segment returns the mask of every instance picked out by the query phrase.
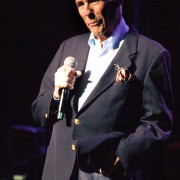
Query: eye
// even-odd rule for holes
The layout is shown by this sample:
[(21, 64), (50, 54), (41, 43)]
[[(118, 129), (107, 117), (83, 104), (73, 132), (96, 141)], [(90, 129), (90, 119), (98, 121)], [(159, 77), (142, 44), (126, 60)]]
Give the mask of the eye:
[(93, 4), (97, 4), (101, 2), (103, 0), (89, 0), (89, 3)]
[(84, 4), (85, 3), (81, 1), (77, 1), (79, 2), (76, 2), (76, 6), (79, 7), (83, 6)]

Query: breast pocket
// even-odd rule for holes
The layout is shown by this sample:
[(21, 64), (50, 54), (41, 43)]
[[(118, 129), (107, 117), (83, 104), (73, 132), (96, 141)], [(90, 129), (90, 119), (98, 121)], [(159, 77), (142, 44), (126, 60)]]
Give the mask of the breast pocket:
[(120, 97), (121, 95), (121, 97), (126, 95), (131, 88), (132, 84), (131, 86), (131, 82), (119, 81), (118, 81), (114, 82), (114, 84), (112, 85), (112, 89), (111, 93), (115, 95)]

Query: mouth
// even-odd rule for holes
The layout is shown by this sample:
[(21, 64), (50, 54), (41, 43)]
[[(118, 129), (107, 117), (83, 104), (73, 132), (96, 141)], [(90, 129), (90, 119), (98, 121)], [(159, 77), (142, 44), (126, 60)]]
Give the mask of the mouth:
[(99, 21), (95, 21), (88, 23), (88, 27), (93, 27), (98, 26), (103, 23), (102, 22), (101, 20), (97, 20)]

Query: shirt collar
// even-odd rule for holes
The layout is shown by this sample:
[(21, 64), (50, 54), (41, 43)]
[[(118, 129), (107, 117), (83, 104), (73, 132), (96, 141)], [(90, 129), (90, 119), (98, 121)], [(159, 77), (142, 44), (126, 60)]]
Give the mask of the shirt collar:
[[(105, 45), (110, 43), (111, 44), (111, 48), (114, 49), (119, 47), (120, 43), (121, 40), (124, 39), (124, 38), (127, 33), (129, 29), (129, 28), (126, 24), (124, 18), (122, 18), (120, 22), (113, 32), (110, 37), (105, 40), (104, 43)], [(96, 44), (100, 42), (96, 39), (95, 38), (91, 32), (88, 42), (89, 46), (92, 47), (96, 45)]]

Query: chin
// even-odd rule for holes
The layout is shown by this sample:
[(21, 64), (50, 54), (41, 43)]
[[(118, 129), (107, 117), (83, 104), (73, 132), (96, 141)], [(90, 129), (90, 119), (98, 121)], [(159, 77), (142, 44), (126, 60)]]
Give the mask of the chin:
[(97, 38), (98, 37), (102, 34), (98, 32), (95, 32), (91, 31), (91, 32), (94, 36), (95, 37)]

